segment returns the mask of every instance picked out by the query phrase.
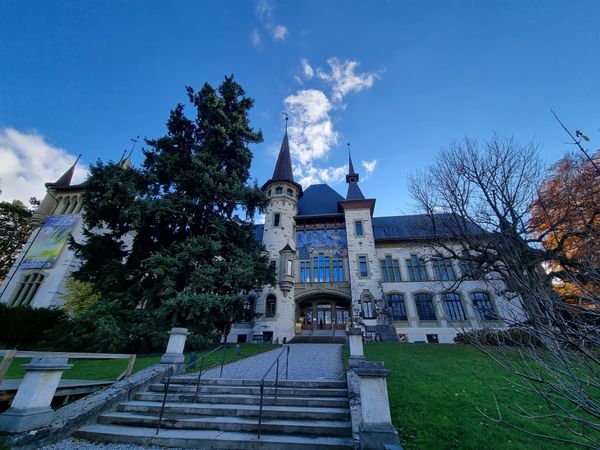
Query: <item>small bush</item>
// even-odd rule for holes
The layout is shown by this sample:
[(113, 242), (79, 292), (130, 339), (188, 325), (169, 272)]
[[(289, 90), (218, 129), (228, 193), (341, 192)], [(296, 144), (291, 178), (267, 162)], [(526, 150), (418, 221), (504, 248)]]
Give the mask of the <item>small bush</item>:
[(454, 339), (455, 343), (470, 344), (474, 344), (490, 346), (501, 346), (520, 347), (529, 346), (540, 347), (542, 344), (538, 337), (534, 335), (525, 328), (511, 328), (507, 330), (488, 329), (472, 330), (463, 333), (459, 333)]
[(0, 348), (16, 348), (29, 350), (38, 349), (47, 336), (60, 324), (66, 320), (66, 316), (65, 312), (59, 309), (43, 308), (34, 308), (27, 306), (21, 306), (11, 307), (4, 304), (0, 304)]

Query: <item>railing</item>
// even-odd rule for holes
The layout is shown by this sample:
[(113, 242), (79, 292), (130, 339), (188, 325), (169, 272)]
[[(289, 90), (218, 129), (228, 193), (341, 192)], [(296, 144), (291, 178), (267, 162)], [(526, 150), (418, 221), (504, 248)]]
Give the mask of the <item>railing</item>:
[[(200, 368), (196, 382), (196, 389), (194, 397), (196, 402), (198, 402), (201, 378), (204, 368), (204, 362), (207, 357), (222, 349), (223, 353), (221, 357), (219, 378), (221, 378), (223, 373), (223, 368), (225, 361), (225, 356), (228, 348), (228, 344), (223, 344), (205, 354), (200, 358), (195, 360), (184, 366), (175, 372), (175, 368), (171, 367), (168, 372), (164, 381), (163, 382), (164, 392), (155, 435), (158, 435), (161, 427), (169, 389), (172, 377), (183, 374), (193, 367), (200, 363)], [(214, 368), (216, 364), (206, 369), (207, 370)], [(180, 393), (181, 388), (174, 393), (175, 394)], [(182, 387), (188, 386), (184, 384)]]
[(270, 387), (271, 390), (275, 386), (274, 404), (277, 400), (277, 388), (278, 390), (280, 359), (283, 355), (285, 351), (286, 355), (285, 368), (285, 379), (288, 380), (289, 358), (290, 346), (285, 346), (281, 351), (277, 357), (269, 367), (260, 381), (260, 401), (258, 421), (258, 432), (257, 436), (259, 440), (261, 436), (262, 414), (264, 398), (264, 389), (265, 379), (273, 368), (276, 365), (275, 381)]
[(128, 359), (127, 369), (116, 378), (118, 380), (131, 376), (136, 358), (136, 354), (121, 354), (99, 353), (61, 352), (29, 351), (13, 350), (0, 350), (0, 356), (4, 356), (0, 366), (0, 384), (4, 379), (10, 366), (15, 358), (56, 358), (79, 359)]

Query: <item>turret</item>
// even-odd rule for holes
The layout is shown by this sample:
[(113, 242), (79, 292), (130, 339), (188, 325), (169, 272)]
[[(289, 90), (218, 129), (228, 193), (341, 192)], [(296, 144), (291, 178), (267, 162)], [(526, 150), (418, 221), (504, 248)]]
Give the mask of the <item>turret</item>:
[(280, 250), (279, 267), (279, 286), (285, 297), (291, 291), (294, 286), (294, 280), (295, 276), (294, 272), (296, 251), (292, 249), (290, 245), (286, 243), (286, 246)]

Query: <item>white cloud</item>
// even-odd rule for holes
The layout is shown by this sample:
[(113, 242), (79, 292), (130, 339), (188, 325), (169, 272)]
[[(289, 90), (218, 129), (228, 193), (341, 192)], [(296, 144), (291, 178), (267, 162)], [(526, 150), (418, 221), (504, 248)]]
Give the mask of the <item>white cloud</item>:
[[(267, 32), (273, 36), (273, 40), (285, 40), (289, 32), (288, 28), (281, 24), (276, 24), (274, 20), (273, 8), (272, 7), (268, 0), (258, 0), (256, 4), (256, 14), (258, 18)], [(257, 33), (256, 29), (253, 33)]]
[(302, 59), (301, 61), (303, 69), (303, 72), (306, 78), (311, 79), (314, 75), (314, 70), (310, 64), (309, 63), (307, 59)]
[(375, 159), (371, 161), (367, 161), (363, 160), (362, 163), (362, 165), (364, 168), (367, 174), (372, 174), (374, 171), (377, 164), (377, 160)]
[(286, 27), (281, 25), (278, 25), (274, 27), (273, 32), (273, 36), (274, 40), (284, 40), (286, 37), (288, 33), (288, 29)]
[(314, 160), (323, 158), (329, 150), (337, 141), (338, 134), (334, 131), (330, 115), (331, 105), (326, 95), (321, 90), (309, 89), (298, 91), (296, 95), (291, 95), (285, 98), (284, 102), (291, 119), (289, 130), (291, 150), (292, 155), (301, 165), (305, 166)]
[(333, 101), (341, 102), (344, 96), (352, 92), (358, 92), (366, 88), (370, 88), (378, 77), (377, 73), (370, 73), (368, 72), (360, 74), (354, 73), (360, 63), (351, 59), (340, 63), (339, 59), (334, 57), (327, 60), (328, 65), (330, 66), (331, 72), (327, 73), (321, 69), (316, 70), (318, 77), (331, 85)]
[(260, 47), (261, 45), (261, 38), (259, 33), (257, 29), (254, 29), (250, 35), (250, 39), (252, 43), (255, 47)]
[[(7, 201), (17, 199), (27, 203), (30, 197), (36, 197), (41, 200), (46, 193), (44, 185), (47, 182), (55, 182), (74, 162), (76, 157), (63, 149), (55, 147), (46, 142), (43, 136), (36, 133), (24, 133), (12, 128), (0, 129), (0, 188), (2, 192), (0, 199)], [(79, 163), (76, 168), (73, 180), (74, 184), (82, 182), (87, 174), (87, 169)]]

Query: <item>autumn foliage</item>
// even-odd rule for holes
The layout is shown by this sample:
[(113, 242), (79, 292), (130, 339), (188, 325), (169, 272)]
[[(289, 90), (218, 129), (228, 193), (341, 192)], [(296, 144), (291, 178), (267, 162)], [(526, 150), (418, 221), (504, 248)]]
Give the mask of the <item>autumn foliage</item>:
[(555, 164), (549, 176), (540, 186), (538, 196), (532, 211), (531, 224), (546, 250), (554, 256), (549, 266), (556, 276), (556, 290), (570, 303), (588, 306), (595, 304), (600, 296), (600, 169), (600, 149), (588, 158), (580, 154), (569, 154)]

